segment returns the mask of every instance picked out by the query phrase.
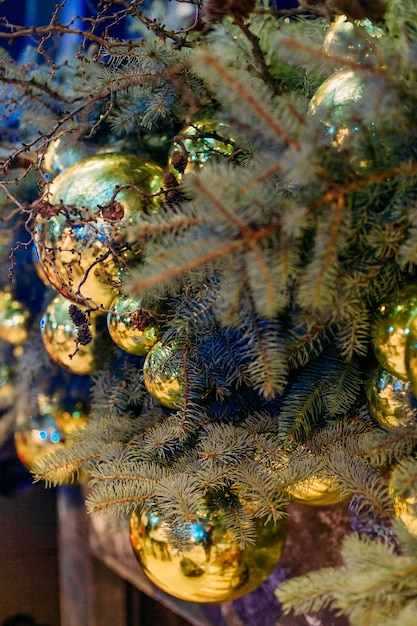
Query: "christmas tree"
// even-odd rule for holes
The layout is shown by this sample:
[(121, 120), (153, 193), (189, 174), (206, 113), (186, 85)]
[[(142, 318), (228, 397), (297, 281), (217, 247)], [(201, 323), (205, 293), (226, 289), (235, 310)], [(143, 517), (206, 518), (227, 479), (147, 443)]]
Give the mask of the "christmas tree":
[[(1, 426), (3, 440), (12, 429), (19, 452), (39, 480), (56, 485), (82, 475), (89, 480), (88, 510), (129, 519), (133, 546), (154, 580), (179, 570), (190, 583), (189, 600), (224, 601), (249, 592), (266, 578), (280, 558), (289, 501), (329, 505), (346, 500), (360, 524), (343, 542), (343, 566), (318, 570), (284, 583), (275, 591), (286, 612), (305, 613), (328, 607), (345, 615), (352, 625), (414, 625), (417, 605), (416, 447), (417, 443), (417, 301), (416, 142), (417, 6), (413, 0), (301, 2), (291, 8), (266, 1), (179, 0), (166, 4), (115, 0), (96, 2), (94, 15), (63, 16), (66, 2), (59, 3), (43, 26), (29, 26), (2, 19), (0, 37), (11, 46), (26, 38), (18, 62), (6, 48), (1, 49), (2, 194), (0, 338), (4, 371)], [(218, 578), (230, 567), (238, 582), (227, 581), (227, 594), (212, 591), (215, 581), (204, 576), (216, 553)], [(156, 556), (142, 547), (162, 530), (165, 565), (152, 573)], [(36, 430), (53, 451), (40, 457), (28, 435)], [(69, 41), (74, 53), (62, 55), (62, 41)], [(203, 577), (210, 589), (194, 591)]]

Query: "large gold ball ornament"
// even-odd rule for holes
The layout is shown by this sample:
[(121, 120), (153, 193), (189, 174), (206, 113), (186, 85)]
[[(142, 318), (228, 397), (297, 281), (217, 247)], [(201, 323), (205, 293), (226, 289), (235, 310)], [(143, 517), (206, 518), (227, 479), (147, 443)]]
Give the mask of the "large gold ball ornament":
[(369, 64), (375, 61), (374, 49), (376, 39), (382, 36), (383, 30), (377, 27), (368, 19), (349, 21), (345, 15), (340, 15), (330, 24), (323, 41), (323, 51), (329, 56), (341, 59), (339, 69), (345, 66), (347, 62), (351, 61), (363, 64)]
[(179, 407), (185, 399), (186, 393), (193, 399), (200, 399), (206, 396), (208, 392), (208, 383), (204, 374), (199, 375), (193, 367), (192, 384), (189, 376), (189, 388), (187, 384), (184, 357), (181, 344), (175, 341), (168, 343), (158, 341), (151, 349), (146, 356), (143, 367), (144, 384), (151, 396), (161, 404), (166, 407), (174, 409)]
[(96, 313), (91, 313), (89, 317), (90, 323), (87, 330), (91, 335), (90, 341), (84, 344), (80, 339), (80, 327), (75, 324), (70, 314), (71, 301), (58, 294), (47, 306), (40, 321), (41, 336), (46, 350), (53, 360), (71, 372), (78, 375), (89, 375), (104, 367), (103, 353), (107, 347), (106, 342), (106, 336), (97, 328), (101, 317)]
[(156, 211), (160, 203), (159, 197), (151, 195), (158, 192), (162, 186), (163, 168), (136, 155), (110, 153), (96, 155), (82, 160), (68, 167), (54, 179), (41, 201), (39, 213), (36, 219), (34, 238), (38, 256), (45, 274), (53, 287), (60, 293), (73, 301), (84, 305), (108, 308), (117, 293), (127, 263), (138, 258), (138, 246), (135, 227), (140, 223), (145, 211)]
[(408, 425), (417, 418), (417, 400), (413, 393), (410, 382), (399, 379), (395, 377), (381, 366), (379, 366), (371, 377), (367, 389), (367, 394), (369, 410), (372, 416), (379, 425), (387, 429), (394, 428), (398, 428)]
[(16, 300), (8, 290), (0, 291), (0, 339), (14, 345), (20, 345), (25, 342), (28, 336), (28, 324), (30, 317), (30, 312), (20, 301)]
[(409, 380), (406, 362), (406, 350), (409, 332), (409, 323), (413, 310), (417, 308), (417, 287), (409, 285), (402, 289), (399, 293), (380, 305), (371, 329), (373, 349), (380, 365), (395, 377), (405, 381)]
[(141, 308), (141, 299), (135, 296), (128, 296), (123, 294), (119, 294), (112, 303), (107, 318), (107, 325), (110, 336), (117, 346), (128, 353), (140, 356), (146, 355), (158, 339), (158, 326), (156, 320), (148, 311)]
[(202, 517), (190, 524), (187, 529), (185, 550), (180, 553), (170, 548), (167, 536), (169, 525), (154, 511), (141, 513), (133, 513), (130, 519), (130, 536), (135, 555), (148, 578), (159, 588), (172, 596), (186, 601), (198, 603), (218, 603), (234, 600), (254, 590), (273, 572), (281, 557), (286, 537), (286, 521), (281, 521), (275, 523), (258, 520), (255, 543), (242, 548), (227, 528), (220, 512)]
[(295, 502), (312, 506), (325, 506), (338, 504), (350, 497), (347, 493), (342, 495), (341, 487), (336, 478), (332, 478), (327, 476), (315, 476), (301, 481), (289, 487), (287, 491), (290, 499)]
[[(18, 412), (14, 439), (17, 456), (27, 469), (32, 470), (37, 461), (49, 454), (65, 447), (68, 437), (74, 430), (84, 428), (88, 420), (88, 415), (82, 402), (74, 402), (74, 407), (66, 408), (55, 394), (50, 395), (39, 392), (36, 399), (37, 409), (31, 413)], [(59, 474), (59, 483), (71, 482), (78, 469), (72, 464), (62, 469)]]
[(176, 170), (181, 174), (197, 168), (202, 168), (208, 161), (217, 161), (229, 158), (233, 153), (235, 149), (233, 141), (230, 135), (231, 131), (228, 125), (208, 119), (204, 119), (193, 123), (184, 128), (177, 137), (170, 151), (169, 160), (171, 167)]

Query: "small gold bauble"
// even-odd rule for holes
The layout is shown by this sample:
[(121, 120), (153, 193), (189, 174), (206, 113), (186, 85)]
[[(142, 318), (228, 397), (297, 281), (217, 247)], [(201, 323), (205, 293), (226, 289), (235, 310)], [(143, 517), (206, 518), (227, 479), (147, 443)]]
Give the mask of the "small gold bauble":
[[(169, 155), (169, 161), (172, 167), (181, 173), (185, 173), (191, 169), (200, 168), (204, 166), (207, 162), (219, 160), (227, 158), (231, 156), (235, 150), (233, 142), (230, 136), (230, 129), (227, 124), (216, 122), (214, 120), (204, 119), (191, 124), (182, 130), (172, 148)], [(175, 158), (179, 159), (178, 155), (182, 155), (184, 162), (180, 160), (181, 166), (176, 168), (175, 165)]]
[(28, 331), (27, 327), (30, 316), (29, 310), (20, 302), (13, 298), (13, 296), (8, 290), (0, 292), (0, 339), (14, 345), (20, 345), (25, 342), (28, 336)]
[(150, 316), (148, 311), (141, 309), (141, 299), (137, 297), (120, 294), (115, 298), (110, 307), (111, 311), (107, 314), (107, 325), (110, 336), (117, 346), (129, 353), (139, 356), (145, 356), (158, 339), (158, 327), (156, 321)]
[[(83, 428), (89, 419), (81, 402), (75, 404), (73, 409), (64, 408), (57, 396), (39, 393), (36, 398), (37, 410), (31, 414), (18, 413), (17, 424), (14, 437), (16, 452), (21, 462), (31, 471), (35, 463), (45, 456), (65, 447), (68, 435), (76, 429)], [(67, 466), (60, 472), (58, 483), (71, 482), (78, 468), (74, 465)]]
[(288, 488), (288, 494), (291, 500), (298, 503), (314, 506), (326, 506), (340, 503), (344, 500), (348, 499), (348, 495), (342, 496), (341, 490), (338, 481), (334, 478), (320, 476), (316, 476), (302, 481)]
[(144, 572), (155, 585), (165, 592), (175, 597), (186, 601), (198, 603), (216, 603), (234, 600), (254, 590), (273, 572), (281, 557), (286, 536), (286, 521), (264, 523), (262, 519), (257, 521), (257, 532), (255, 543), (242, 548), (226, 527), (223, 516), (219, 513), (211, 514), (199, 519), (188, 525), (185, 550), (180, 553), (171, 549), (167, 537), (168, 524), (161, 519), (155, 511), (140, 514), (135, 512), (130, 519), (130, 536), (134, 552)]
[(100, 360), (100, 354), (105, 338), (98, 334), (97, 325), (100, 316), (92, 311), (90, 315), (90, 323), (89, 330), (92, 336), (91, 341), (85, 345), (76, 342), (79, 335), (79, 329), (72, 320), (69, 311), (72, 302), (62, 296), (56, 296), (47, 306), (41, 320), (40, 326), (42, 339), (47, 352), (53, 360), (75, 374), (80, 375), (89, 375), (101, 369), (104, 365)]
[(144, 211), (156, 211), (161, 201), (150, 195), (157, 193), (162, 186), (163, 172), (162, 168), (136, 155), (109, 153), (96, 155), (82, 160), (70, 166), (55, 178), (43, 198), (35, 226), (34, 239), (38, 255), (45, 274), (53, 287), (61, 294), (77, 303), (108, 308), (117, 293), (121, 280), (120, 273), (129, 261), (136, 258), (137, 248), (136, 227), (143, 218)]
[(417, 400), (413, 394), (410, 382), (401, 380), (395, 377), (381, 366), (379, 366), (371, 378), (367, 388), (367, 394), (369, 409), (372, 416), (378, 424), (384, 428), (399, 428), (408, 424), (417, 417)]
[[(144, 382), (145, 386), (152, 397), (164, 406), (171, 408), (178, 408), (184, 400), (186, 389), (186, 379), (184, 365), (184, 358), (180, 343), (175, 341), (170, 343), (163, 343), (159, 340), (151, 349), (146, 356), (143, 367)], [(202, 399), (208, 392), (208, 388), (206, 378), (202, 373), (200, 376), (193, 376), (193, 382), (188, 391), (189, 397), (195, 399)], [(194, 370), (193, 374), (197, 374)]]
[(380, 364), (395, 377), (405, 381), (409, 380), (406, 363), (406, 349), (409, 330), (408, 324), (414, 308), (417, 310), (417, 288), (411, 285), (404, 288), (401, 292), (390, 300), (380, 305), (378, 314), (373, 323), (371, 331), (372, 335), (372, 342), (375, 354)]
[(393, 484), (395, 477), (396, 470), (394, 469), (390, 479), (389, 490), (393, 497), (393, 503), (394, 515), (403, 522), (407, 529), (410, 533), (417, 536), (417, 496), (413, 495), (405, 496), (401, 496), (396, 493)]

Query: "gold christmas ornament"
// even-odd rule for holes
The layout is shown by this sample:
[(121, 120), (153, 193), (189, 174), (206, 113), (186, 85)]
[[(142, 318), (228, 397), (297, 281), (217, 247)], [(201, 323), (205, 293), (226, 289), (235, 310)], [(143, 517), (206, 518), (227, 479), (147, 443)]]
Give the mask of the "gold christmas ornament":
[(369, 409), (370, 413), (378, 424), (385, 428), (399, 428), (408, 424), (415, 420), (417, 415), (417, 400), (413, 394), (412, 388), (410, 382), (401, 380), (395, 377), (381, 366), (379, 366), (371, 378), (367, 388), (367, 394)]
[(146, 356), (143, 367), (144, 384), (150, 395), (162, 405), (169, 408), (178, 408), (184, 400), (186, 391), (192, 399), (200, 399), (206, 396), (208, 392), (208, 385), (205, 375), (196, 371), (191, 362), (187, 362), (192, 371), (188, 371), (188, 387), (187, 389), (183, 350), (180, 342), (163, 343), (159, 340), (151, 349)]
[(410, 533), (417, 536), (417, 496), (413, 495), (406, 496), (397, 494), (393, 485), (397, 470), (394, 469), (390, 479), (389, 490), (393, 497), (393, 503), (394, 515), (403, 522), (407, 529)]
[(345, 15), (340, 15), (330, 24), (323, 41), (323, 51), (329, 56), (341, 59), (339, 69), (346, 66), (346, 62), (352, 61), (363, 64), (369, 64), (375, 62), (375, 40), (380, 37), (383, 33), (382, 29), (378, 28), (368, 19), (349, 21)]
[(406, 373), (410, 383), (413, 394), (417, 397), (417, 309), (413, 308), (406, 328), (407, 333), (406, 336), (406, 355), (405, 359), (406, 369)]
[(230, 129), (227, 124), (216, 122), (214, 120), (204, 119), (193, 123), (184, 128), (181, 133), (177, 136), (169, 155), (169, 161), (172, 169), (182, 174), (187, 172), (191, 169), (200, 168), (204, 166), (207, 162), (229, 158), (234, 152), (234, 144), (230, 134)]
[(346, 494), (342, 496), (340, 486), (336, 478), (332, 478), (325, 476), (316, 476), (302, 481), (288, 488), (287, 492), (291, 500), (298, 503), (314, 506), (326, 506), (340, 503), (350, 497)]
[(147, 354), (152, 346), (158, 341), (158, 326), (156, 320), (150, 312), (141, 308), (141, 298), (119, 294), (112, 303), (110, 307), (111, 311), (107, 314), (107, 325), (110, 336), (116, 345), (127, 352), (134, 355), (143, 356)]
[(30, 316), (30, 312), (21, 302), (17, 301), (9, 291), (5, 290), (0, 292), (0, 339), (14, 345), (20, 345), (25, 342), (28, 336), (28, 324)]
[(139, 156), (128, 154), (109, 153), (96, 155), (82, 160), (70, 166), (55, 178), (41, 200), (34, 204), (38, 207), (34, 236), (37, 253), (45, 274), (53, 287), (61, 294), (75, 302), (89, 306), (108, 308), (117, 293), (127, 263), (138, 258), (138, 245), (135, 231), (145, 212), (157, 210), (161, 200), (150, 196), (161, 189), (163, 177), (163, 169)]
[(410, 330), (408, 324), (414, 308), (417, 310), (417, 288), (411, 285), (407, 285), (399, 293), (380, 305), (371, 329), (373, 346), (376, 357), (381, 366), (395, 377), (405, 381), (409, 380), (406, 362), (406, 352), (407, 340)]
[[(101, 317), (96, 313), (91, 313), (89, 317), (90, 325), (76, 325), (70, 315), (70, 307), (75, 305), (69, 300), (58, 295), (48, 304), (40, 321), (41, 334), (44, 345), (48, 353), (53, 360), (75, 374), (80, 375), (89, 375), (104, 367), (103, 354), (108, 344), (105, 335), (99, 331), (98, 326)], [(86, 315), (85, 311), (80, 313)]]
[(49, 174), (56, 175), (60, 173), (75, 163), (94, 154), (97, 150), (97, 147), (82, 140), (78, 137), (70, 133), (66, 133), (60, 137), (50, 142), (44, 156), (42, 165), (44, 170)]
[[(17, 456), (27, 469), (32, 470), (36, 462), (45, 456), (62, 448), (66, 445), (68, 435), (76, 429), (84, 428), (88, 420), (88, 415), (82, 402), (74, 402), (74, 406), (69, 409), (63, 405), (56, 395), (49, 395), (40, 392), (36, 398), (36, 410), (32, 413), (18, 412), (14, 439)], [(58, 482), (63, 483), (72, 481), (78, 469), (75, 465), (66, 466), (60, 473)]]
[(148, 578), (163, 591), (175, 597), (186, 601), (198, 603), (216, 603), (234, 600), (254, 590), (273, 572), (281, 557), (286, 537), (286, 521), (274, 523), (257, 520), (255, 543), (242, 548), (225, 525), (223, 516), (219, 512), (202, 517), (188, 525), (185, 550), (180, 553), (171, 549), (167, 537), (169, 526), (155, 511), (141, 513), (133, 513), (130, 519), (130, 536), (135, 555)]

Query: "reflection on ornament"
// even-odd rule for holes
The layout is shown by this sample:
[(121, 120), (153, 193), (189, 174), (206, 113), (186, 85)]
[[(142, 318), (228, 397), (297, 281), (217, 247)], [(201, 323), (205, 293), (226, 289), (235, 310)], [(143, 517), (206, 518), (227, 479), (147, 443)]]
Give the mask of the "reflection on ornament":
[(63, 171), (70, 166), (84, 158), (92, 155), (98, 150), (95, 146), (84, 141), (70, 133), (66, 133), (60, 137), (50, 142), (44, 156), (43, 165), (44, 170), (48, 173), (55, 175)]
[(406, 364), (406, 372), (414, 395), (417, 396), (417, 308), (412, 310), (407, 326), (406, 347), (406, 356), (405, 360)]
[[(49, 396), (40, 392), (36, 398), (38, 410), (31, 415), (20, 413), (17, 417), (17, 424), (14, 437), (16, 452), (21, 462), (30, 470), (39, 459), (64, 447), (66, 443), (68, 435), (76, 429), (83, 428), (89, 419), (82, 402), (75, 402), (73, 409), (66, 410), (56, 395)], [(63, 483), (72, 481), (77, 472), (76, 464), (70, 464), (60, 470), (57, 482)]]
[(382, 121), (375, 114), (375, 119), (369, 119), (369, 108), (374, 105), (367, 103), (368, 94), (381, 92), (382, 88), (381, 80), (355, 69), (345, 68), (337, 71), (321, 84), (310, 101), (308, 109), (309, 117), (313, 120), (317, 120), (319, 128), (323, 128), (322, 141), (325, 147), (330, 146), (335, 149), (337, 154), (344, 157), (352, 170), (361, 173), (384, 159), (387, 148), (383, 142), (386, 133), (386, 129), (381, 130)]
[(215, 161), (230, 157), (233, 153), (235, 148), (232, 140), (230, 136), (230, 128), (226, 124), (205, 119), (191, 124), (184, 129), (178, 136), (170, 152), (169, 161), (173, 169), (177, 170), (181, 174), (186, 172), (194, 168), (200, 168), (209, 161)]
[(383, 35), (383, 30), (377, 27), (368, 19), (358, 20), (353, 22), (349, 21), (345, 15), (339, 15), (329, 27), (323, 41), (323, 50), (328, 56), (337, 57), (343, 60), (340, 64), (339, 69), (345, 66), (346, 61), (352, 61), (363, 64), (369, 64), (375, 61), (375, 54), (374, 47), (375, 39)]
[(37, 251), (36, 246), (33, 246), (32, 253), (32, 261), (36, 274), (45, 286), (51, 287), (51, 284), (47, 277), (40, 260)]
[[(163, 343), (159, 340), (151, 349), (146, 356), (143, 367), (144, 384), (151, 396), (164, 406), (171, 408), (178, 408), (184, 400), (186, 389), (186, 379), (182, 347), (179, 342)], [(186, 363), (193, 371), (188, 371), (188, 381), (189, 387), (187, 391), (190, 398), (201, 399), (208, 393), (207, 379), (202, 373), (197, 372), (191, 362)]]
[(28, 332), (27, 327), (30, 315), (29, 310), (20, 302), (14, 299), (12, 295), (9, 291), (0, 291), (0, 339), (14, 345), (19, 345), (25, 342), (28, 336)]
[(80, 338), (79, 329), (72, 320), (69, 311), (72, 302), (62, 296), (56, 296), (47, 306), (40, 323), (42, 340), (47, 351), (53, 360), (75, 374), (82, 375), (89, 375), (105, 366), (100, 360), (99, 354), (104, 338), (97, 332), (97, 324), (99, 317), (97, 313), (91, 313), (89, 331), (92, 337), (85, 346)]
[(44, 203), (63, 206), (60, 210), (47, 204), (40, 213), (49, 217), (37, 216), (34, 237), (37, 252), (45, 273), (52, 286), (60, 293), (75, 302), (108, 308), (118, 292), (122, 272), (129, 260), (136, 258), (138, 245), (136, 235), (136, 227), (143, 217), (144, 211), (155, 211), (161, 201), (149, 195), (158, 192), (162, 185), (163, 169), (135, 155), (110, 153), (95, 156), (79, 161), (66, 169), (54, 179), (43, 199)]
[(130, 532), (131, 542), (136, 556), (145, 573), (154, 584), (168, 594), (186, 601), (200, 603), (216, 603), (234, 600), (254, 590), (270, 575), (277, 565), (281, 557), (286, 536), (286, 524), (283, 520), (276, 523), (257, 521), (256, 543), (242, 548), (225, 526), (224, 519), (220, 513), (211, 514), (188, 525), (187, 530), (185, 550), (180, 553), (171, 549), (167, 537), (168, 524), (161, 519), (155, 511), (140, 514), (133, 513), (130, 520)]
[(413, 495), (405, 496), (396, 494), (393, 484), (395, 479), (396, 472), (395, 468), (390, 479), (389, 490), (393, 497), (393, 503), (394, 515), (403, 522), (407, 529), (410, 533), (417, 536), (417, 496)]
[(388, 302), (381, 304), (377, 315), (372, 326), (372, 343), (376, 357), (381, 365), (395, 377), (405, 381), (409, 380), (406, 363), (406, 353), (407, 337), (409, 333), (409, 328), (408, 323), (413, 310), (417, 307), (417, 288), (410, 285), (404, 288), (399, 294), (395, 296)]
[(378, 424), (385, 428), (399, 428), (408, 424), (416, 419), (417, 415), (417, 400), (413, 394), (410, 382), (401, 380), (395, 377), (380, 365), (371, 379), (367, 392), (370, 413)]
[(110, 307), (111, 311), (107, 314), (107, 325), (110, 336), (117, 346), (129, 353), (140, 356), (145, 356), (158, 339), (158, 328), (155, 319), (150, 315), (148, 311), (141, 309), (141, 300), (137, 297), (120, 294), (115, 298)]
[(13, 405), (15, 396), (15, 388), (13, 384), (13, 378), (10, 366), (6, 363), (0, 363), (0, 410), (3, 410)]
[(350, 497), (348, 494), (342, 494), (339, 484), (335, 478), (320, 476), (316, 476), (302, 481), (288, 488), (288, 494), (291, 500), (301, 504), (316, 506), (326, 506), (340, 503)]

